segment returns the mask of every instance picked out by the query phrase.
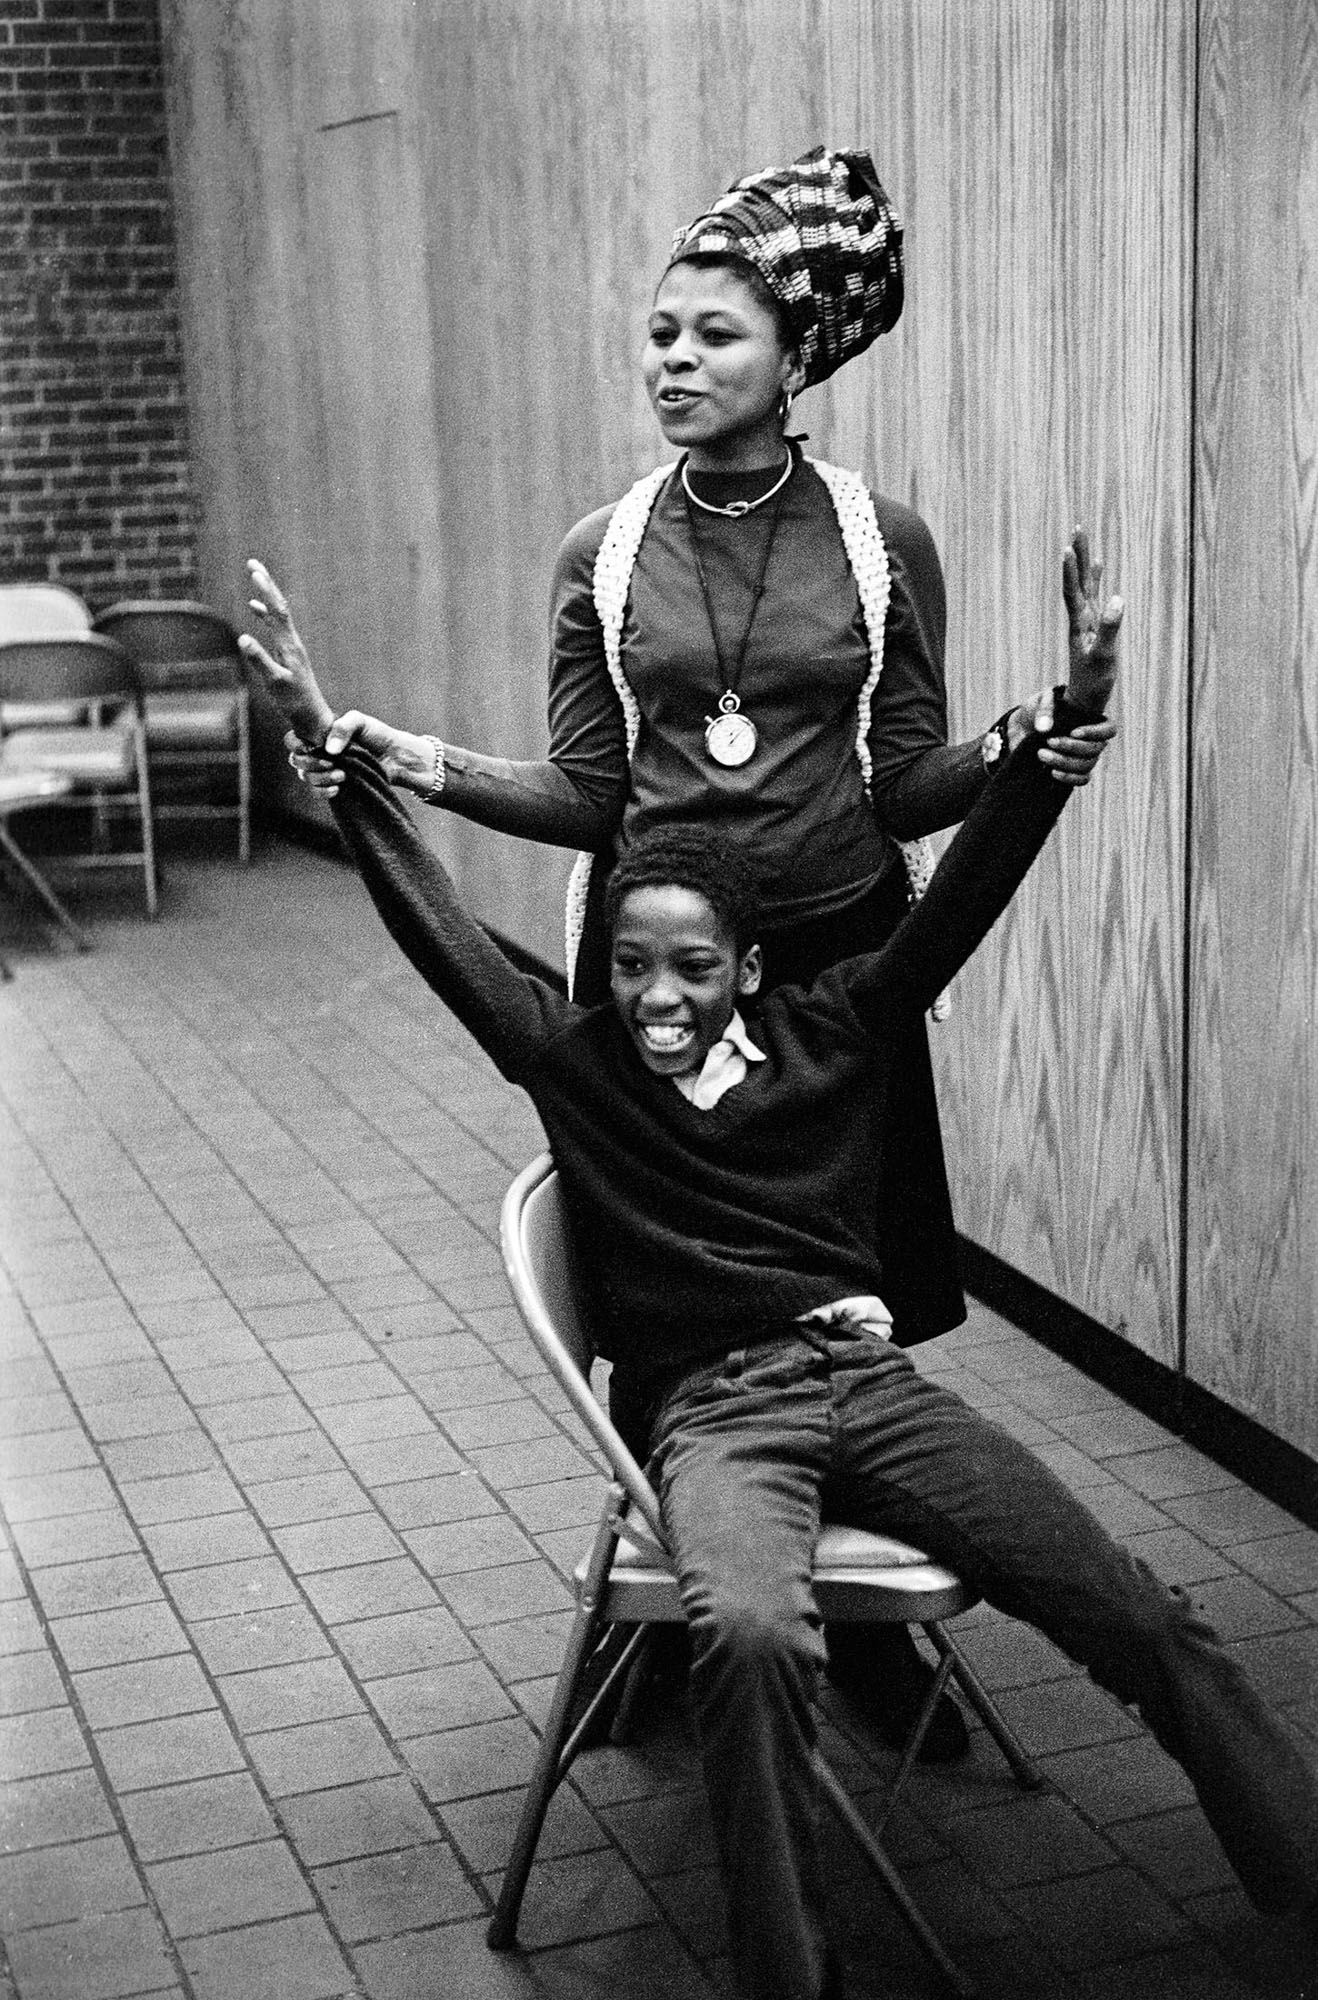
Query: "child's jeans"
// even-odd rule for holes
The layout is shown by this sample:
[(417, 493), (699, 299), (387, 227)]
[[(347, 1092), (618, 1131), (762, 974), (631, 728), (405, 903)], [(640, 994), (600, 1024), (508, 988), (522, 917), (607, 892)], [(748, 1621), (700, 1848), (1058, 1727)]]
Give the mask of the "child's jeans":
[(816, 2000), (828, 1978), (815, 1821), (813, 1700), (824, 1651), (810, 1580), (812, 1546), (822, 1517), (907, 1539), (950, 1568), (993, 1605), (1038, 1627), (1121, 1701), (1136, 1704), (1144, 1722), (1189, 1774), (1208, 1818), (1251, 1898), (1264, 1910), (1295, 1910), (1318, 1897), (1318, 1784), (1313, 1771), (1191, 1604), (1115, 1543), (1071, 1493), (1032, 1453), (953, 1395), (920, 1377), (904, 1353), (876, 1339), (790, 1325), (779, 1335), (687, 1373), (661, 1398), (654, 1433), (654, 1469), (693, 1639), (692, 1688), (702, 1760), (724, 1878), (735, 1963), (753, 2000)]

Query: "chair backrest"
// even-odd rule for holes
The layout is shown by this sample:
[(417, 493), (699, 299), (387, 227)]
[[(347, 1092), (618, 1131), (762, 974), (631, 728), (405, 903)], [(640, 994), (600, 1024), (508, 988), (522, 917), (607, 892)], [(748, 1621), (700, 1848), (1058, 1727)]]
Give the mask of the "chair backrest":
[(0, 584), (0, 642), (72, 635), (91, 631), (92, 619), (89, 608), (76, 593), (62, 585), (40, 582)]
[(0, 643), (0, 701), (18, 702), (68, 700), (130, 699), (140, 705), (139, 677), (131, 656), (110, 639), (89, 632), (82, 635)]
[(575, 1255), (560, 1182), (549, 1153), (542, 1153), (510, 1185), (501, 1210), (501, 1241), (508, 1280), (533, 1342), (647, 1523), (662, 1543), (663, 1533), (657, 1500), (644, 1473), (590, 1389), (590, 1368), (594, 1355), (574, 1266)]
[(94, 630), (123, 646), (139, 665), (144, 687), (155, 690), (219, 683), (245, 685), (235, 627), (211, 606), (189, 600), (144, 600), (121, 600), (96, 616)]

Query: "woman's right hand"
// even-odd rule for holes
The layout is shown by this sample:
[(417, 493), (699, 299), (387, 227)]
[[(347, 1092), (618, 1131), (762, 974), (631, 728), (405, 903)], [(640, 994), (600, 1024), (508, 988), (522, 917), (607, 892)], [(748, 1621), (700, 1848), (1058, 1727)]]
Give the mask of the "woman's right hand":
[(349, 742), (358, 741), (379, 758), (391, 783), (400, 775), (392, 766), (395, 740), (399, 733), (378, 719), (355, 710), (348, 710), (334, 720), (327, 732), (323, 748), (319, 750), (307, 744), (292, 730), (282, 739), (289, 754), (288, 760), (301, 782), (327, 798), (334, 798), (345, 780), (346, 772), (338, 761)]

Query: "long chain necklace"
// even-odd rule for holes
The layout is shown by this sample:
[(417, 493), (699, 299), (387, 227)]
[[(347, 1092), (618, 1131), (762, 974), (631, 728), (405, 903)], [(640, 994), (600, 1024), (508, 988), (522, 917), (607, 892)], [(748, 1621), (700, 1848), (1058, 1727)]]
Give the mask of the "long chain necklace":
[[(752, 719), (743, 712), (737, 690), (756, 613), (766, 586), (767, 574), (781, 514), (781, 495), (796, 461), (789, 451), (788, 463), (777, 483), (755, 502), (736, 502), (728, 507), (714, 507), (695, 496), (687, 481), (685, 459), (681, 470), (694, 558), (721, 679), (725, 689), (717, 704), (717, 715), (706, 717), (705, 746), (713, 762), (732, 769), (747, 763), (757, 747), (758, 733)], [(778, 495), (747, 615), (731, 670), (725, 661), (690, 502), (709, 511), (738, 518)]]

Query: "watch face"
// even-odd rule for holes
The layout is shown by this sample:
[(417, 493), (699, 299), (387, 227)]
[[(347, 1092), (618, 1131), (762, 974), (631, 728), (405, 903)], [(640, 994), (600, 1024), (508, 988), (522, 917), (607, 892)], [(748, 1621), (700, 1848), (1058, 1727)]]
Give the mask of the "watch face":
[(754, 726), (746, 716), (740, 713), (723, 713), (709, 721), (705, 733), (706, 748), (714, 761), (725, 767), (736, 767), (745, 763), (753, 755), (757, 742), (757, 733)]

